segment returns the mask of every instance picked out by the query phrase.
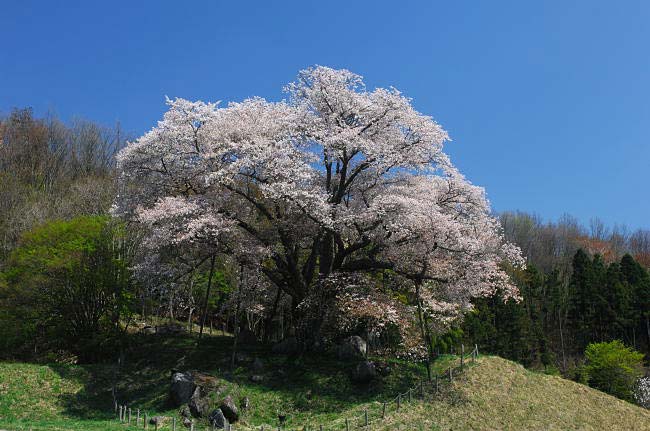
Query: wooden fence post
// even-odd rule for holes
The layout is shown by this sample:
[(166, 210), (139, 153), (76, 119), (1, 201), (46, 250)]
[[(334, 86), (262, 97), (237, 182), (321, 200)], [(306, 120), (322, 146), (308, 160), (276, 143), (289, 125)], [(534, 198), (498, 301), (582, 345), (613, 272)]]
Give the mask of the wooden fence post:
[(131, 425), (132, 415), (132, 408), (129, 407), (128, 412), (128, 423), (129, 427)]
[(382, 419), (384, 419), (385, 418), (387, 403), (385, 402), (383, 403), (382, 414)]
[(408, 398), (410, 404), (412, 401), (412, 390), (413, 389), (409, 388), (408, 393)]
[(397, 411), (401, 410), (400, 409), (401, 401), (401, 394), (398, 394), (397, 401)]
[(345, 420), (345, 427), (346, 431), (349, 431), (349, 423), (347, 417)]
[(173, 417), (172, 420), (172, 431), (176, 431), (176, 417)]
[(148, 419), (146, 411), (144, 414), (144, 429), (148, 429)]
[(322, 431), (323, 431), (323, 427), (322, 423), (319, 427), (319, 430)]
[(365, 425), (367, 428), (369, 423), (368, 418), (368, 412), (366, 409), (364, 412)]
[(139, 425), (140, 419), (140, 409), (137, 409), (136, 418), (136, 427), (140, 426)]
[(463, 370), (464, 366), (464, 356), (465, 352), (464, 348), (464, 344), (461, 344), (461, 371)]
[(453, 371), (451, 365), (449, 368), (449, 377), (450, 383), (453, 382)]

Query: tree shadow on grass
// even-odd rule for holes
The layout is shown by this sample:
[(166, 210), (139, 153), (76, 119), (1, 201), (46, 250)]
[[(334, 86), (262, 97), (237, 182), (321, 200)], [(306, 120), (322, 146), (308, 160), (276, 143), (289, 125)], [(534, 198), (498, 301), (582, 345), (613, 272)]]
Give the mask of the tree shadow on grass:
[[(293, 357), (271, 354), (267, 347), (243, 345), (239, 350), (247, 360), (240, 361), (234, 370), (230, 369), (233, 337), (205, 335), (197, 346), (197, 337), (188, 334), (176, 335), (157, 335), (131, 334), (128, 340), (123, 363), (118, 369), (116, 364), (97, 364), (77, 367), (57, 366), (51, 367), (64, 378), (77, 380), (84, 385), (78, 393), (61, 395), (59, 401), (63, 406), (65, 416), (91, 420), (103, 420), (115, 417), (112, 391), (114, 380), (117, 403), (132, 407), (134, 415), (137, 408), (144, 414), (172, 413), (175, 408), (169, 398), (171, 370), (196, 370), (216, 377), (224, 381), (232, 395), (250, 394), (257, 397), (258, 417), (275, 415), (269, 400), (281, 400), (284, 409), (320, 414), (334, 413), (362, 403), (385, 400), (414, 386), (423, 376), (422, 366), (392, 361), (393, 372), (387, 376), (364, 385), (351, 383), (349, 375), (356, 362), (341, 362), (331, 355), (311, 353)], [(263, 383), (252, 383), (250, 364), (255, 357), (263, 359), (265, 365)]]

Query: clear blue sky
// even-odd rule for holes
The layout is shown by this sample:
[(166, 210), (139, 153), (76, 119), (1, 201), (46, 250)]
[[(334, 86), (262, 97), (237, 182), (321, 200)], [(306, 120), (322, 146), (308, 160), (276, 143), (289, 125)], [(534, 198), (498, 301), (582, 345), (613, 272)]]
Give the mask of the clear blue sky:
[(92, 1), (3, 1), (0, 15), (0, 112), (8, 113), (12, 107), (32, 106), (39, 115), (51, 109), (66, 121), (77, 115), (109, 125), (119, 120), (125, 128), (139, 135), (154, 125), (164, 110), (164, 96), (227, 101), (258, 95), (275, 101), (283, 97), (281, 89), (302, 68), (316, 64), (348, 69), (365, 76), (368, 86), (395, 86), (414, 99), (415, 106), (441, 123), (454, 138), (447, 148), (457, 165), (474, 183), (485, 186), (495, 210), (519, 209), (537, 213), (550, 220), (568, 212), (585, 222), (597, 215), (609, 224), (624, 223), (632, 227), (650, 227), (650, 14), (649, 1), (351, 1)]

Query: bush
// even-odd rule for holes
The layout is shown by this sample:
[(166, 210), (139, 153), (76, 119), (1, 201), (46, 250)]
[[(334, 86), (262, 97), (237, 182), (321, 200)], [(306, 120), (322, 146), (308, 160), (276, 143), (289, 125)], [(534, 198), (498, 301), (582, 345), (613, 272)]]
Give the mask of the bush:
[(633, 392), (636, 382), (643, 374), (643, 354), (635, 351), (631, 348), (626, 347), (619, 339), (611, 342), (593, 343), (587, 346), (585, 353), (586, 363), (583, 369), (582, 377), (590, 386), (622, 399), (630, 401), (634, 400)]
[(0, 326), (4, 327), (0, 334), (5, 337), (5, 347), (18, 356), (27, 352), (37, 355), (46, 355), (51, 352), (63, 350), (76, 354), (83, 360), (93, 359), (92, 355), (101, 356), (103, 352), (109, 351), (130, 298), (127, 265), (122, 248), (122, 229), (105, 217), (87, 216), (65, 221), (53, 221), (25, 233), (22, 237), (19, 245), (10, 255), (0, 282)]

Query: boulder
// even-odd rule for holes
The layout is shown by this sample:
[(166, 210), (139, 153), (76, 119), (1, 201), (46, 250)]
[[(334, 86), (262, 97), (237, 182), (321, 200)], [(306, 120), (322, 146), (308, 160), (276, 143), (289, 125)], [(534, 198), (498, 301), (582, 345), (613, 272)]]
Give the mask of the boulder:
[(235, 355), (235, 362), (238, 364), (245, 364), (251, 362), (251, 358), (246, 354), (241, 352), (237, 352)]
[(142, 327), (140, 330), (141, 333), (146, 334), (154, 334), (156, 333), (156, 329), (154, 327), (150, 326), (147, 325), (147, 326)]
[(187, 403), (191, 398), (196, 388), (191, 372), (173, 372), (171, 379), (171, 383), (170, 392), (171, 398), (177, 407)]
[(244, 411), (248, 410), (250, 407), (250, 401), (248, 397), (243, 397), (240, 401), (240, 408)]
[(360, 383), (367, 383), (374, 379), (377, 374), (374, 362), (366, 361), (360, 361), (354, 369), (351, 376), (353, 381)]
[(164, 324), (166, 325), (162, 325), (156, 326), (155, 331), (157, 334), (162, 335), (178, 334), (186, 332), (186, 331), (185, 327), (179, 324)]
[(196, 386), (200, 387), (204, 393), (214, 392), (219, 393), (223, 391), (224, 383), (219, 378), (206, 374), (194, 371), (193, 371), (191, 375)]
[(186, 417), (184, 417), (182, 421), (183, 426), (187, 428), (191, 428), (193, 421), (190, 419)]
[(361, 337), (357, 336), (351, 336), (343, 341), (343, 342), (338, 348), (338, 355), (339, 359), (344, 360), (349, 360), (363, 358), (366, 356), (367, 350), (367, 344)]
[(227, 419), (223, 413), (221, 409), (217, 408), (209, 415), (208, 420), (210, 425), (218, 429), (225, 429), (228, 427), (229, 423)]
[(165, 417), (163, 416), (154, 416), (150, 418), (149, 423), (149, 424), (154, 425), (157, 427), (159, 427), (164, 423), (165, 419)]
[(263, 382), (264, 379), (262, 375), (260, 375), (254, 374), (256, 375), (251, 375), (249, 378), (250, 381), (254, 383), (259, 383)]
[(391, 373), (392, 369), (390, 365), (386, 362), (375, 362), (375, 368), (378, 375), (383, 376), (387, 376)]
[(179, 410), (179, 415), (184, 418), (190, 418), (192, 415), (190, 410), (188, 406), (186, 405), (184, 406), (182, 406)]
[(189, 402), (188, 403), (188, 407), (191, 413), (191, 415), (198, 418), (205, 417), (209, 414), (209, 401), (205, 398), (201, 397), (201, 393), (200, 388), (197, 387)]
[(239, 415), (237, 407), (234, 402), (231, 396), (228, 396), (224, 398), (219, 407), (223, 414), (230, 423), (234, 423), (239, 419)]
[(298, 349), (298, 345), (296, 337), (288, 337), (276, 344), (272, 348), (272, 352), (278, 354), (282, 354), (289, 355), (297, 353)]
[(252, 371), (256, 373), (260, 373), (264, 371), (264, 365), (263, 361), (259, 358), (255, 358), (251, 366)]

